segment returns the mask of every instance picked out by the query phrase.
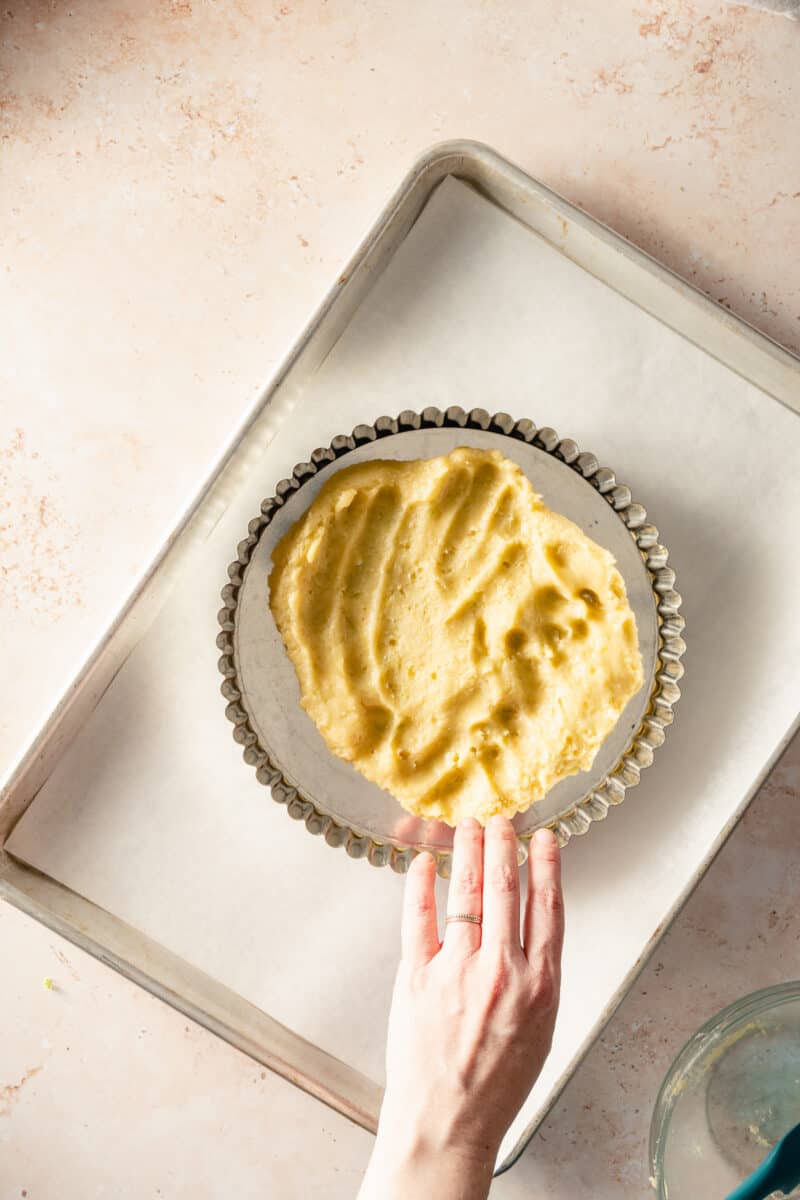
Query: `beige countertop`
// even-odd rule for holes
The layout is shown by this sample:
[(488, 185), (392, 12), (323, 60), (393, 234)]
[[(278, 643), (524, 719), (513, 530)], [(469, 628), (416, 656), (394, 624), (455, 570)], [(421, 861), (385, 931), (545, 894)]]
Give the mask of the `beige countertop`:
[[(3, 134), (0, 408), (0, 654), (7, 699), (0, 714), (0, 772), (11, 766), (147, 563), (214, 456), (416, 154), (437, 140), (466, 136), (486, 141), (794, 351), (800, 350), (800, 161), (796, 133), (800, 24), (726, 4), (676, 2), (629, 5), (487, 2), (419, 5), (231, 0), (93, 4), (10, 0), (0, 17), (0, 124)], [(5, 905), (0, 908), (0, 1197), (58, 1197), (352, 1196), (368, 1153), (369, 1137)], [(800, 753), (795, 745), (756, 802), (519, 1165), (494, 1186), (497, 1197), (647, 1197), (646, 1132), (657, 1084), (684, 1038), (721, 1004), (750, 989), (796, 974)]]

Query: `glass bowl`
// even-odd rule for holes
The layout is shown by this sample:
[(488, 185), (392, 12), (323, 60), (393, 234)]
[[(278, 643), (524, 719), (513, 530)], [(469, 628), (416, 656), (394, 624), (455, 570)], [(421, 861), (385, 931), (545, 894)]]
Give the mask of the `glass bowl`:
[[(658, 1200), (722, 1200), (763, 1161), (769, 1150), (800, 1118), (800, 981), (793, 981), (755, 992), (733, 1003), (705, 1024), (684, 1046), (666, 1076), (657, 1099), (650, 1131), (650, 1171)], [(790, 1194), (800, 1198), (800, 1187)]]

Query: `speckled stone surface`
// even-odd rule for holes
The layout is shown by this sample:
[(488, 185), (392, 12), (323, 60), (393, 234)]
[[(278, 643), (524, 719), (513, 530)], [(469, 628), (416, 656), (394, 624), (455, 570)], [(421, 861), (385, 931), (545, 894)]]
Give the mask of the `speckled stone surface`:
[[(686, 2), (631, 5), (487, 2), (405, 6), (344, 0), (255, 4), (247, 0), (99, 3), (7, 2), (0, 14), (0, 128), (2, 132), (0, 430), (0, 662), (15, 699), (0, 710), (0, 773), (8, 769), (127, 594), (219, 449), (415, 155), (435, 141), (464, 135), (486, 141), (790, 348), (800, 350), (800, 289), (790, 248), (800, 244), (800, 162), (796, 134), (800, 24), (734, 5)], [(0, 1197), (96, 1197), (352, 1197), (370, 1146), (364, 1134), (15, 912), (0, 906)], [(718, 1007), (743, 992), (798, 973), (796, 917), (800, 751), (795, 745), (776, 771), (519, 1165), (494, 1186), (496, 1196), (646, 1200), (646, 1133), (657, 1084), (684, 1038)]]

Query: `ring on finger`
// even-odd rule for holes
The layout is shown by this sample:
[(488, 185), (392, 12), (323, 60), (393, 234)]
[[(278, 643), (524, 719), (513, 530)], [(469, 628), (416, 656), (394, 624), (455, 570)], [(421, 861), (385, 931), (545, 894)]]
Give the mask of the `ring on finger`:
[(474, 914), (464, 913), (456, 913), (446, 917), (446, 924), (461, 922), (473, 923), (478, 925), (482, 925), (482, 916)]

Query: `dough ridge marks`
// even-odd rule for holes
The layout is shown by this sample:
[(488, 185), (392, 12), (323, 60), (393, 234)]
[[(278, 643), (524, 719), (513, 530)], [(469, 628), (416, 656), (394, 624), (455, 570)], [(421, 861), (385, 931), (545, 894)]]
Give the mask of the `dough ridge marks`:
[(444, 457), (413, 461), (369, 461), (336, 472), (274, 551), (270, 587), (270, 606), (299, 679), (302, 703), (332, 750), (391, 793), (412, 813), (453, 823), (466, 814), (485, 820), (497, 811), (512, 815), (540, 799), (562, 777), (587, 768), (643, 678), (634, 618), (612, 556), (565, 518), (547, 509), (522, 471), (499, 452), (461, 448)]

